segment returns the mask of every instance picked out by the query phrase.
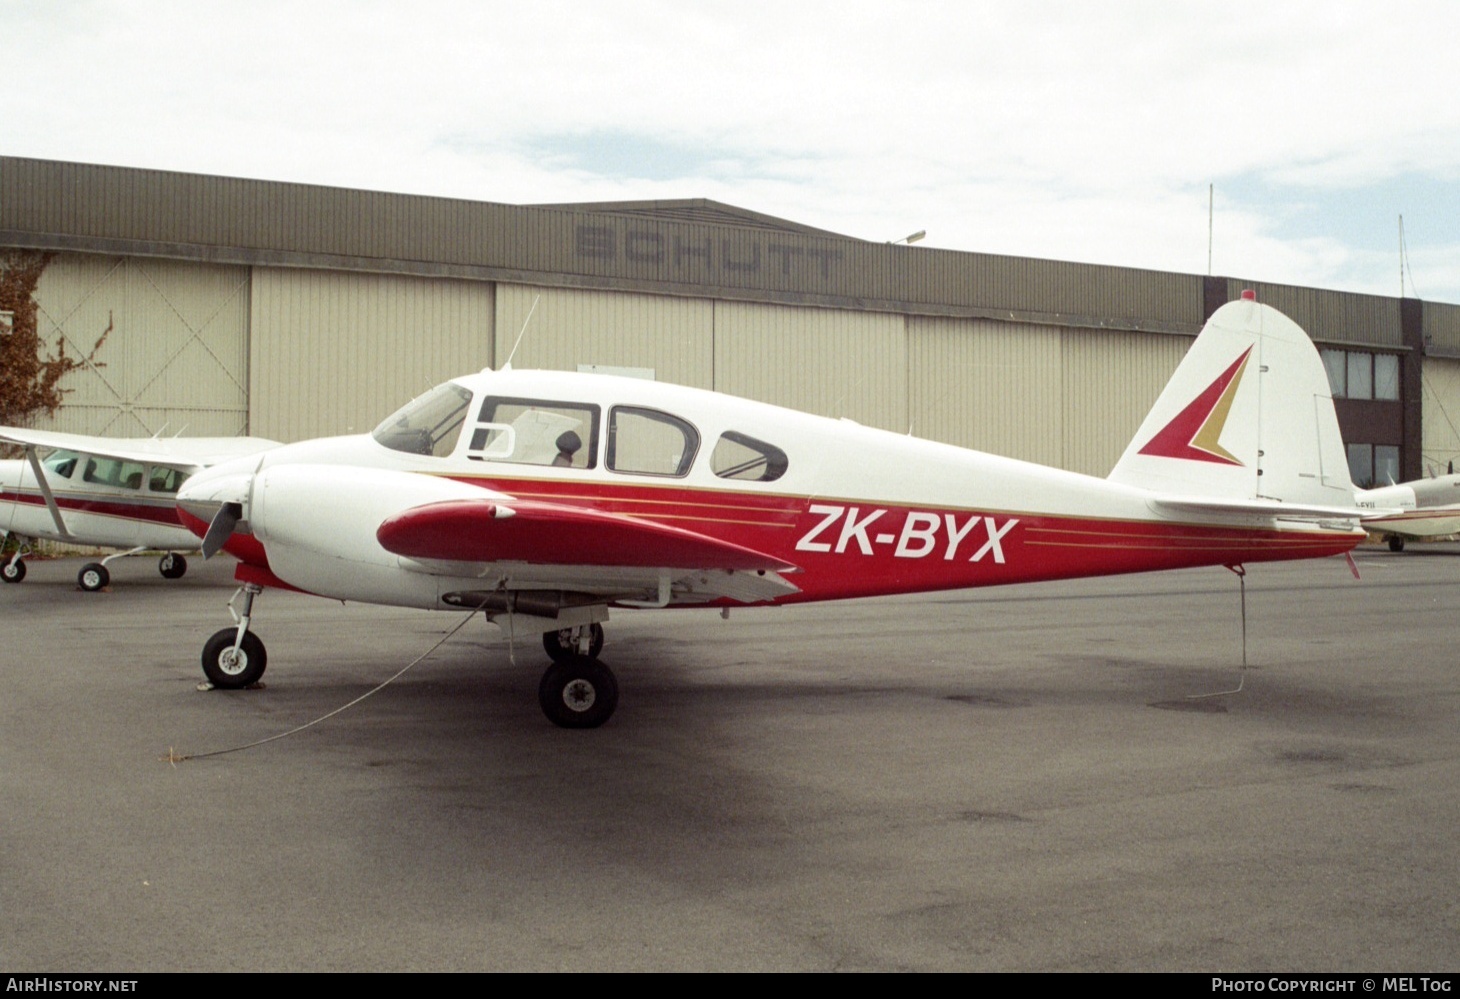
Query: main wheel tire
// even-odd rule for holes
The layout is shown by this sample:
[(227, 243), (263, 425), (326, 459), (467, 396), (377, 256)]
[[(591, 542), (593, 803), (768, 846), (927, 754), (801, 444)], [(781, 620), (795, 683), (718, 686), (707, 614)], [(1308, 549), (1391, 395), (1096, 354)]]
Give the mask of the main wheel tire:
[(109, 584), (109, 571), (102, 563), (88, 563), (82, 567), (77, 577), (78, 587), (87, 592), (98, 592)]
[[(550, 658), (557, 664), (572, 658), (578, 658), (580, 654), (573, 639), (575, 629), (569, 628), (544, 633), (543, 638), (544, 649)], [(588, 654), (588, 658), (596, 658), (604, 645), (604, 631), (601, 624), (593, 623), (590, 627), (590, 644)]]
[(1388, 539), (1388, 547), (1391, 552), (1403, 552), (1405, 545), (1405, 540), (1402, 536), (1392, 535)]
[(618, 697), (616, 678), (606, 665), (593, 658), (575, 656), (550, 666), (544, 674), (539, 687), (540, 706), (549, 720), (560, 727), (572, 729), (596, 728), (608, 720), (616, 708)]
[(165, 579), (175, 579), (180, 578), (186, 573), (187, 563), (184, 556), (174, 553), (167, 553), (159, 559), (159, 572)]
[(23, 560), (7, 561), (0, 568), (0, 579), (7, 583), (19, 583), (26, 577), (26, 566)]
[(237, 634), (237, 628), (225, 628), (215, 633), (204, 646), (201, 663), (204, 674), (215, 688), (238, 689), (257, 683), (265, 672), (267, 660), (264, 644), (251, 632), (246, 632), (236, 656), (232, 650)]

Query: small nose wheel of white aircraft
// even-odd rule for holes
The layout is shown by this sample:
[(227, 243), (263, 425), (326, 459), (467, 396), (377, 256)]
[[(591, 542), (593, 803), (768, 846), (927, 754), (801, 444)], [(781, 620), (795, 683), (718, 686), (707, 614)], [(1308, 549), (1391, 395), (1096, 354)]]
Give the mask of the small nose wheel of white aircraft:
[(1390, 535), (1387, 540), (1388, 549), (1392, 552), (1403, 552), (1405, 545), (1405, 539), (1397, 535)]
[(616, 678), (607, 665), (591, 657), (571, 656), (551, 665), (544, 674), (539, 687), (540, 706), (549, 720), (560, 727), (576, 729), (596, 728), (607, 721), (616, 708), (618, 697)]
[(545, 651), (554, 662), (563, 662), (570, 658), (585, 655), (589, 658), (596, 658), (604, 645), (604, 631), (601, 624), (593, 623), (587, 627), (588, 644), (586, 649), (582, 648), (580, 642), (583, 631), (583, 627), (569, 628), (543, 633), (543, 642)]
[(78, 587), (87, 592), (96, 592), (101, 590), (109, 584), (109, 571), (102, 563), (88, 563), (82, 567), (77, 577)]
[(165, 579), (175, 579), (180, 578), (186, 573), (187, 567), (186, 559), (181, 555), (174, 553), (166, 553), (159, 559), (159, 572)]
[(7, 583), (19, 583), (26, 577), (26, 565), (21, 559), (15, 558), (4, 563), (0, 568), (0, 579)]

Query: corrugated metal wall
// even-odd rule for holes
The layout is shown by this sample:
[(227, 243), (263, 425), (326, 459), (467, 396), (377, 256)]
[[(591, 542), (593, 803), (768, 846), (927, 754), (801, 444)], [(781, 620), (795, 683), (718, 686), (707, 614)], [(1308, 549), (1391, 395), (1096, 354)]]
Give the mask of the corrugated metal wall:
[(1426, 344), (1444, 351), (1460, 352), (1460, 305), (1425, 302), (1423, 310), (1423, 333)]
[(251, 345), (253, 433), (286, 441), (339, 434), (367, 432), (409, 399), (452, 377), (482, 369), (491, 363), (495, 324), (494, 288), (490, 283), (278, 268), (256, 268), (252, 284), (252, 341)]
[(1433, 469), (1447, 470), (1449, 462), (1454, 461), (1460, 471), (1460, 360), (1437, 358), (1427, 358), (1425, 362), (1423, 384), (1423, 428), (1422, 461), (1425, 476)]
[(1063, 337), (1063, 358), (1066, 443), (1062, 467), (1104, 478), (1110, 472), (1193, 342), (1189, 337), (1119, 332), (1065, 331)]
[[(714, 387), (714, 309), (711, 300), (501, 284), (497, 289), (495, 367), (512, 358), (513, 367), (573, 370), (584, 364), (653, 369), (658, 380), (704, 388)], [(511, 351), (520, 334), (522, 340), (514, 356)]]
[(1111, 470), (1193, 341), (1189, 337), (969, 320), (919, 320), (912, 325), (910, 370), (917, 435), (1103, 477)]
[(1230, 279), (1228, 283), (1229, 300), (1238, 300), (1243, 289), (1255, 290), (1258, 301), (1271, 306), (1284, 313), (1316, 340), (1379, 346), (1400, 347), (1404, 345), (1400, 316), (1399, 299), (1379, 296)]
[(45, 269), (36, 290), (39, 335), (53, 349), (63, 340), (68, 356), (85, 357), (105, 332), (106, 340), (95, 356), (98, 365), (70, 373), (61, 384), (66, 391), (63, 407), (53, 419), (38, 424), (47, 429), (112, 436), (176, 435), (225, 436), (249, 431), (247, 359), (248, 268), (86, 254), (58, 254)]
[(909, 402), (914, 435), (992, 453), (1059, 466), (1064, 462), (1063, 333), (1059, 328), (988, 320), (914, 319), (909, 322)]
[(714, 303), (714, 388), (723, 392), (899, 432), (908, 430), (907, 379), (907, 345), (904, 319), (899, 316), (824, 309), (794, 308), (734, 302)]
[(246, 263), (335, 267), (571, 286), (763, 300), (911, 314), (956, 314), (957, 310), (1008, 310), (1072, 316), (1119, 326), (1195, 328), (1203, 319), (1200, 277), (1134, 269), (901, 246), (801, 231), (788, 221), (780, 233), (765, 224), (707, 224), (649, 215), (533, 207), (7, 157), (0, 157), (0, 231), (39, 236), (20, 245), (50, 246), (53, 240), (135, 244), (136, 252), (186, 256), (205, 248), (209, 259)]

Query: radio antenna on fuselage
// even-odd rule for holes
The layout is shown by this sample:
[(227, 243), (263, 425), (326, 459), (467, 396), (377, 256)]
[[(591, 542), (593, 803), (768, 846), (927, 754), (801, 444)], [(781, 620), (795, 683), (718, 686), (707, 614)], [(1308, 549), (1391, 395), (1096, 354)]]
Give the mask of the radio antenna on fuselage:
[(540, 299), (540, 295), (536, 295), (534, 300), (511, 351), (508, 358), (502, 367), (502, 370), (510, 370), (512, 359), (525, 334), (527, 327)]

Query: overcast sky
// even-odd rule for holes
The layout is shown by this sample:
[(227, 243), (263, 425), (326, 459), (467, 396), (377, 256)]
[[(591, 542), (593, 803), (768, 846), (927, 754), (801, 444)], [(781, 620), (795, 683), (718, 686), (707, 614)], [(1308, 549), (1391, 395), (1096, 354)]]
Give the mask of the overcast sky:
[(14, 155), (521, 203), (706, 197), (861, 238), (887, 241), (926, 228), (925, 246), (1207, 274), (1210, 184), (1216, 193), (1210, 270), (1221, 275), (1391, 295), (1401, 293), (1400, 215), (1408, 251), (1404, 294), (1460, 304), (1460, 2), (1209, 3), (853, 2), (510, 2), (48, 2), (0, 0), (0, 153)]

